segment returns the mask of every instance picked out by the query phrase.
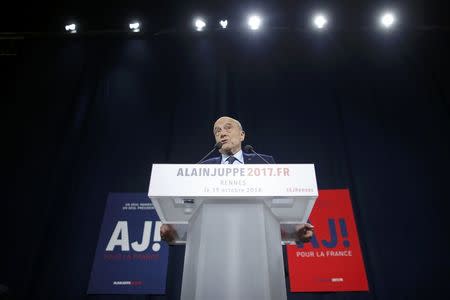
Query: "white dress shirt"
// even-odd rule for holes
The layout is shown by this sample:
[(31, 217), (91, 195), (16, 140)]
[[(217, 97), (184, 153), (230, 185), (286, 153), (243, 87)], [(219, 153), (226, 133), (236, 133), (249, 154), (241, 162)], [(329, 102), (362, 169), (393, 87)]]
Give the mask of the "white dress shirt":
[[(242, 150), (239, 150), (236, 154), (232, 155), (237, 159), (232, 163), (235, 164), (244, 164), (244, 159)], [(222, 157), (221, 164), (229, 164), (229, 161), (226, 160), (231, 156), (229, 155), (223, 154), (221, 155)]]

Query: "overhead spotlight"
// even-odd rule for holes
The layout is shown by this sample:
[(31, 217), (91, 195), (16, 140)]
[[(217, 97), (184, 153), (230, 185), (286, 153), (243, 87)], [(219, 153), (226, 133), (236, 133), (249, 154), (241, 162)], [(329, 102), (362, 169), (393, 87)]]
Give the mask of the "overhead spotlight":
[(258, 30), (261, 25), (262, 21), (260, 17), (257, 15), (253, 15), (248, 18), (248, 24), (251, 30)]
[(197, 18), (195, 21), (194, 25), (195, 25), (197, 31), (203, 31), (203, 30), (206, 25), (205, 21), (201, 20), (203, 19)]
[(219, 23), (223, 29), (226, 29), (228, 24), (228, 21), (226, 20), (221, 20)]
[(327, 17), (323, 14), (315, 14), (313, 18), (313, 22), (314, 26), (318, 29), (324, 29), (326, 26), (328, 22), (328, 21)]
[(382, 27), (383, 27), (387, 29), (392, 27), (396, 21), (396, 18), (394, 13), (392, 12), (386, 12), (381, 15), (379, 20)]
[(134, 32), (140, 32), (140, 23), (138, 22), (134, 22), (129, 24), (129, 29)]
[(76, 29), (76, 24), (72, 24), (74, 23), (70, 24), (69, 24), (65, 26), (65, 30), (68, 32), (72, 33), (76, 33), (77, 32)]

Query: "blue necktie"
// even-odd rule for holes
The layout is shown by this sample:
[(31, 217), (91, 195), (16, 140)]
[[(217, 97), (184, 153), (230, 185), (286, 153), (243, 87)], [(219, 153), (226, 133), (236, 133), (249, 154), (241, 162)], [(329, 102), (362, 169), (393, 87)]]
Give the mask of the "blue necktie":
[(235, 160), (238, 160), (233, 156), (229, 156), (227, 159), (227, 161), (230, 163), (228, 164), (233, 164)]

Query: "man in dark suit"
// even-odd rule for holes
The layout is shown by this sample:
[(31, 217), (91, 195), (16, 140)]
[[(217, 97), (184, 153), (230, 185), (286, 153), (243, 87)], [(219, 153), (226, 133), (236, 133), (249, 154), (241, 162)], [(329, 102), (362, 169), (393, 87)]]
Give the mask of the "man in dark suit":
[[(213, 132), (215, 137), (216, 143), (221, 143), (221, 147), (219, 150), (221, 156), (215, 157), (201, 162), (204, 164), (254, 164), (275, 163), (275, 162), (272, 156), (261, 154), (259, 156), (255, 154), (247, 154), (242, 151), (242, 143), (245, 138), (245, 133), (240, 122), (230, 117), (225, 116), (220, 118), (214, 123)], [(290, 233), (282, 231), (283, 237), (292, 236), (293, 239), (302, 241), (303, 242), (309, 242), (313, 234), (313, 226), (308, 223), (304, 224), (294, 225)], [(171, 242), (177, 239), (178, 235), (174, 227), (168, 224), (163, 224), (160, 230), (161, 238), (167, 242)]]
[(201, 163), (208, 164), (254, 164), (275, 163), (275, 162), (272, 156), (262, 154), (259, 156), (255, 154), (250, 154), (242, 152), (242, 143), (245, 138), (245, 133), (240, 122), (232, 118), (224, 116), (217, 120), (214, 125), (213, 131), (216, 143), (221, 143), (221, 147), (219, 150), (221, 156), (206, 160)]

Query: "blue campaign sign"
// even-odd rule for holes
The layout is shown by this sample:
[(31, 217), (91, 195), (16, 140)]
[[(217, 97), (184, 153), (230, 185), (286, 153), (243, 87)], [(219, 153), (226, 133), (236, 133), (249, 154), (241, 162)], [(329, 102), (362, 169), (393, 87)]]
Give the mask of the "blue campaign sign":
[(93, 294), (165, 294), (168, 257), (168, 245), (160, 240), (160, 229), (161, 223), (154, 207), (147, 195), (143, 193), (110, 193), (108, 197), (90, 279), (88, 293)]

